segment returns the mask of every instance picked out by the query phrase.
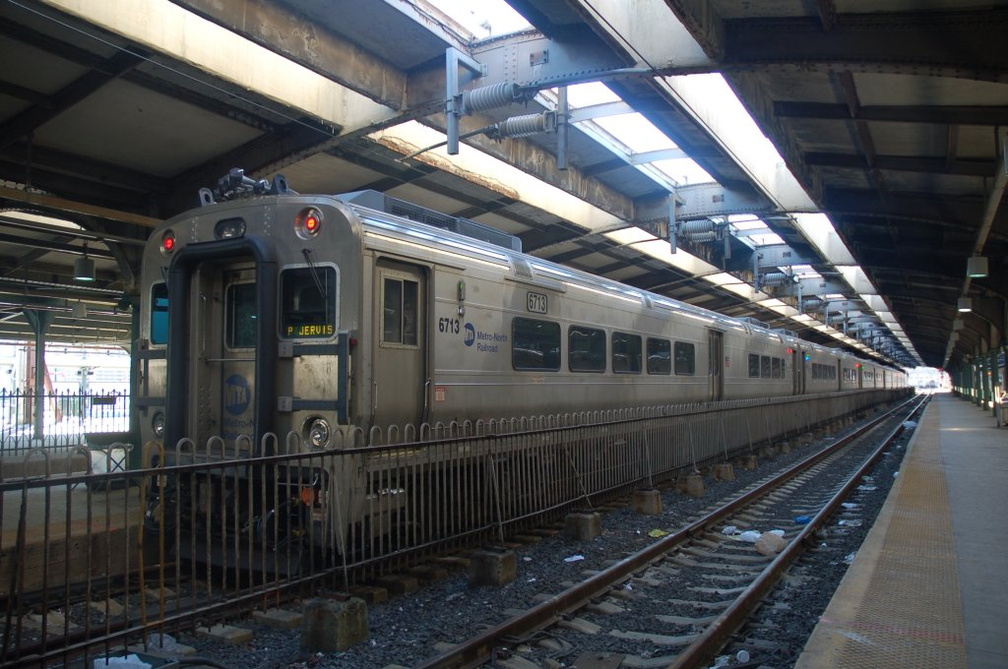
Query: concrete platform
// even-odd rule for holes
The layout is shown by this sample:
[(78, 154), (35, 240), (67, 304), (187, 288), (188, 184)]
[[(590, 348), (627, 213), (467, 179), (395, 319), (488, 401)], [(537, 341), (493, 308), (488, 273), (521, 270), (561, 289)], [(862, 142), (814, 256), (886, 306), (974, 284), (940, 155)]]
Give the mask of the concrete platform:
[(927, 409), (884, 508), (795, 666), (801, 669), (856, 667), (929, 667), (982, 669), (1008, 667), (1008, 637), (1004, 616), (1008, 608), (1008, 534), (1004, 518), (1008, 510), (1008, 429), (996, 427), (993, 416), (970, 403), (947, 394), (937, 394)]

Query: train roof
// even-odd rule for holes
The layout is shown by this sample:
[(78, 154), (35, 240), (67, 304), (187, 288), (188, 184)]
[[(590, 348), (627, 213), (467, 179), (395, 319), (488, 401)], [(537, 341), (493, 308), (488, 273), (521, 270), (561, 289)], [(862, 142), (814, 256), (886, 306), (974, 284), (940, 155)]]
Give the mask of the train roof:
[(803, 339), (792, 331), (772, 328), (750, 318), (733, 318), (700, 307), (536, 257), (522, 252), (519, 239), (474, 221), (441, 213), (374, 191), (358, 191), (332, 196), (352, 208), (364, 225), (381, 228), (385, 233), (394, 232), (433, 248), (447, 244), (453, 252), (461, 252), (484, 261), (490, 260), (509, 270), (512, 280), (562, 291), (565, 284), (603, 292), (617, 298), (637, 302), (644, 308), (686, 315), (725, 329), (737, 329), (753, 335), (776, 339), (784, 343), (801, 341), (803, 345), (842, 357), (858, 357), (851, 353), (826, 347)]

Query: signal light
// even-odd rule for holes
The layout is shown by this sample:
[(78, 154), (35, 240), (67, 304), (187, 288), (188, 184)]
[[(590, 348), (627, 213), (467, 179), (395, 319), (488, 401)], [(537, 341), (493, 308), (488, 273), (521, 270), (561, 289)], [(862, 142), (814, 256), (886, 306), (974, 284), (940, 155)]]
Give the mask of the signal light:
[(309, 239), (316, 236), (320, 231), (323, 217), (321, 211), (316, 208), (308, 208), (301, 211), (295, 220), (295, 230), (299, 237), (303, 239)]
[(168, 255), (172, 253), (176, 245), (176, 239), (173, 231), (169, 230), (163, 234), (161, 242), (161, 250), (163, 254)]
[(304, 223), (306, 232), (310, 234), (315, 234), (318, 230), (320, 223), (319, 219), (314, 213), (310, 213), (306, 218)]

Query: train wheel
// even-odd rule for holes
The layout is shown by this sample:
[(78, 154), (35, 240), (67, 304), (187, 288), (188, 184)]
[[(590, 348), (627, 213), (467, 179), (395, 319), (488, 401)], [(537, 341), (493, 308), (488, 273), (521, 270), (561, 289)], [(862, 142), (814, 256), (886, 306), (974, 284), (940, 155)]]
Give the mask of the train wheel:
[(174, 550), (176, 538), (176, 523), (177, 493), (175, 489), (166, 487), (163, 494), (159, 494), (158, 489), (154, 488), (148, 497), (147, 506), (144, 516), (143, 533), (143, 548), (144, 564), (148, 566), (165, 563)]
[(310, 520), (307, 507), (296, 501), (283, 503), (276, 508), (266, 512), (256, 523), (256, 536), (263, 552), (266, 564), (273, 564), (277, 572), (289, 577), (305, 576), (322, 567), (321, 554), (316, 550), (313, 555), (313, 549), (308, 540)]

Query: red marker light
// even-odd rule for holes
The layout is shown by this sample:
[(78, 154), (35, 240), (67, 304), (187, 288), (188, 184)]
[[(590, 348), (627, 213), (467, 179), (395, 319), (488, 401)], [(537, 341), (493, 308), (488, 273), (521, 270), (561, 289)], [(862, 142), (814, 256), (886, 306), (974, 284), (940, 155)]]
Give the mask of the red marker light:
[(166, 231), (162, 238), (161, 249), (164, 254), (169, 254), (173, 252), (176, 242), (174, 234), (172, 231)]
[(315, 208), (308, 208), (301, 211), (298, 215), (295, 221), (295, 229), (298, 236), (303, 239), (309, 239), (316, 236), (319, 232), (321, 228), (323, 215), (321, 211)]
[(319, 219), (313, 214), (309, 214), (305, 220), (305, 230), (311, 234), (313, 234), (318, 230), (320, 223)]

